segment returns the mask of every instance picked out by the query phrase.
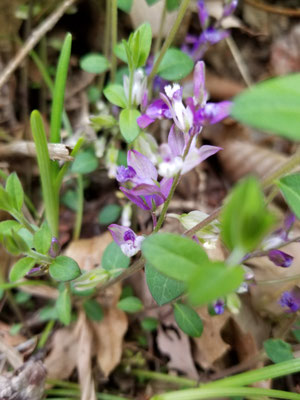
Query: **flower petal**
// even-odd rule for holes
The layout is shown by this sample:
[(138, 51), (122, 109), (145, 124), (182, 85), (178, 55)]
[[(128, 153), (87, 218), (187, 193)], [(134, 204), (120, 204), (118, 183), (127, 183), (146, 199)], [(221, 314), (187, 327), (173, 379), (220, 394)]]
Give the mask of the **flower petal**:
[(179, 132), (172, 124), (168, 137), (168, 144), (174, 157), (183, 155), (185, 144), (184, 136), (182, 132)]
[(157, 180), (157, 171), (155, 167), (151, 161), (147, 157), (135, 150), (129, 150), (127, 156), (127, 160), (128, 166), (132, 167), (135, 170), (136, 174), (132, 181), (138, 183), (152, 183)]

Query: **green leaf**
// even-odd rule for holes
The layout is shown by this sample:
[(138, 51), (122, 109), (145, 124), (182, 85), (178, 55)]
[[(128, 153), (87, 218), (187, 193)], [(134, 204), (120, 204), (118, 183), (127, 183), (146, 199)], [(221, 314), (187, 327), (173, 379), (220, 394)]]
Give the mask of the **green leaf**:
[(287, 203), (293, 212), (297, 217), (299, 220), (300, 216), (300, 173), (296, 173), (284, 177), (280, 179), (277, 183)]
[(88, 100), (89, 102), (94, 104), (99, 100), (101, 96), (101, 92), (99, 88), (95, 86), (91, 86), (88, 90), (87, 92)]
[(114, 242), (111, 242), (106, 248), (103, 254), (101, 262), (102, 267), (106, 270), (111, 271), (109, 270), (120, 269), (127, 269), (130, 263), (130, 258), (125, 255), (121, 250), (119, 246)]
[(14, 265), (10, 271), (9, 278), (10, 281), (13, 282), (17, 281), (22, 278), (32, 269), (36, 262), (37, 261), (32, 258), (28, 257), (24, 257), (24, 258), (19, 259)]
[(18, 231), (21, 227), (21, 226), (17, 221), (13, 220), (8, 220), (0, 222), (0, 240), (3, 241), (4, 237), (8, 235), (11, 235), (11, 230)]
[(14, 241), (21, 252), (24, 253), (28, 251), (29, 249), (28, 243), (26, 242), (20, 234), (13, 230), (11, 230), (11, 236)]
[(49, 250), (51, 245), (52, 235), (49, 227), (47, 223), (43, 223), (41, 227), (39, 229), (34, 235), (33, 240), (33, 245), (37, 252), (41, 253), (42, 254), (47, 254)]
[(6, 192), (4, 188), (0, 185), (0, 209), (5, 211), (9, 212), (13, 211), (14, 207), (13, 205), (13, 201), (10, 195)]
[(167, 10), (170, 12), (175, 10), (178, 9), (178, 8), (180, 4), (181, 0), (167, 0), (166, 7), (167, 5)]
[(160, 0), (146, 0), (147, 4), (150, 6), (151, 6), (159, 1)]
[(92, 270), (84, 272), (75, 280), (72, 283), (73, 288), (78, 292), (82, 293), (91, 289), (94, 289), (97, 285), (105, 283), (110, 277), (110, 273), (103, 268), (101, 267), (96, 267), (98, 268), (93, 268)]
[(199, 268), (191, 278), (188, 283), (188, 295), (191, 303), (198, 306), (206, 304), (226, 295), (237, 289), (244, 280), (245, 270), (240, 266), (229, 266), (221, 262), (208, 262), (205, 268)]
[(208, 264), (208, 258), (204, 250), (194, 241), (176, 234), (168, 233), (158, 233), (146, 237), (142, 244), (142, 252), (147, 261), (160, 272), (171, 278), (185, 282), (199, 269)]
[(264, 349), (266, 352), (268, 357), (275, 363), (279, 363), (281, 362), (290, 360), (294, 358), (291, 345), (284, 341), (280, 339), (269, 339), (264, 342)]
[(134, 68), (136, 69), (144, 66), (146, 62), (149, 55), (151, 49), (152, 35), (151, 25), (148, 23), (143, 23), (130, 37), (128, 43), (129, 43), (130, 51), (132, 57), (133, 63)]
[(69, 63), (71, 52), (72, 39), (72, 35), (68, 33), (65, 38), (60, 55), (57, 68), (55, 82), (51, 112), (50, 133), (50, 143), (60, 143), (61, 139), (60, 134), (62, 119), (64, 99), (65, 90)]
[(128, 62), (127, 57), (127, 55), (125, 47), (123, 42), (119, 42), (114, 48), (114, 52), (117, 57), (121, 60), (126, 63)]
[(91, 53), (83, 56), (80, 60), (80, 68), (87, 72), (96, 74), (100, 74), (108, 70), (110, 64), (106, 57), (100, 54), (95, 53)]
[(253, 86), (235, 98), (232, 110), (231, 115), (238, 120), (253, 127), (285, 137), (292, 140), (300, 140), (300, 132), (299, 128), (300, 120), (299, 114), (300, 104), (300, 73), (271, 79)]
[(144, 330), (149, 331), (153, 331), (157, 329), (159, 323), (157, 319), (152, 317), (147, 317), (141, 321), (141, 325)]
[(123, 299), (118, 302), (117, 307), (122, 310), (128, 313), (133, 313), (141, 311), (143, 309), (143, 305), (140, 299), (136, 297), (132, 296), (131, 296)]
[(62, 203), (69, 208), (74, 211), (77, 211), (78, 205), (78, 195), (77, 191), (70, 189), (66, 191), (61, 198)]
[(172, 81), (175, 80), (179, 80), (185, 77), (193, 70), (194, 64), (193, 60), (186, 54), (180, 50), (176, 48), (169, 48), (163, 58), (160, 64), (158, 69), (157, 74), (164, 79)]
[(103, 91), (104, 96), (106, 97), (109, 102), (122, 108), (126, 108), (127, 106), (127, 98), (126, 98), (123, 86), (122, 86), (118, 84), (109, 84)]
[(117, 0), (117, 4), (118, 8), (127, 13), (130, 13), (132, 6), (133, 0)]
[(221, 237), (230, 250), (237, 249), (242, 253), (252, 251), (269, 231), (274, 222), (274, 216), (267, 211), (264, 202), (264, 197), (259, 184), (255, 178), (249, 177), (238, 183), (233, 189), (226, 202), (221, 215)]
[(16, 173), (15, 172), (11, 174), (10, 174), (6, 181), (6, 191), (10, 196), (12, 200), (12, 204), (14, 208), (18, 211), (20, 211), (22, 207), (24, 200), (24, 193), (21, 182), (20, 181)]
[(172, 279), (161, 273), (156, 269), (148, 262), (145, 267), (145, 271), (146, 281), (150, 292), (157, 304), (161, 306), (173, 300), (182, 294), (185, 288), (185, 286), (182, 282)]
[(100, 305), (96, 300), (90, 299), (91, 300), (87, 300), (83, 303), (83, 307), (88, 318), (93, 321), (100, 321), (103, 319), (104, 315), (103, 311)]
[(98, 168), (98, 160), (94, 153), (94, 152), (89, 149), (88, 149), (79, 153), (75, 159), (72, 165), (71, 170), (73, 172), (82, 174), (86, 174), (90, 173), (94, 171)]
[(112, 116), (111, 115), (101, 114), (103, 115), (99, 115), (90, 117), (90, 120), (92, 124), (92, 127), (97, 131), (101, 130), (102, 129), (107, 129), (111, 128), (117, 124), (117, 123), (116, 119)]
[(56, 306), (57, 305), (53, 306), (47, 305), (39, 310), (38, 313), (40, 321), (45, 322), (49, 321), (50, 320), (55, 320), (58, 318)]
[(117, 204), (111, 204), (103, 207), (100, 212), (98, 217), (99, 223), (103, 225), (107, 225), (114, 222), (118, 220), (121, 214), (121, 210), (122, 210), (121, 206)]
[(175, 320), (181, 330), (188, 335), (192, 337), (200, 337), (203, 331), (203, 324), (201, 319), (197, 313), (190, 307), (184, 304), (180, 303), (174, 303), (174, 314)]
[(69, 281), (74, 279), (80, 276), (81, 272), (79, 267), (76, 261), (69, 257), (65, 256), (58, 256), (50, 266), (49, 268), (49, 272), (52, 278), (58, 281)]
[(127, 143), (130, 143), (134, 141), (138, 136), (140, 132), (140, 129), (137, 123), (137, 118), (141, 115), (140, 112), (134, 109), (125, 109), (121, 111), (119, 119), (120, 128), (122, 136), (123, 136)]
[(70, 295), (69, 290), (66, 286), (62, 292), (60, 292), (60, 293), (56, 303), (56, 307), (58, 318), (64, 325), (69, 325), (71, 321), (71, 314), (72, 308), (71, 299)]

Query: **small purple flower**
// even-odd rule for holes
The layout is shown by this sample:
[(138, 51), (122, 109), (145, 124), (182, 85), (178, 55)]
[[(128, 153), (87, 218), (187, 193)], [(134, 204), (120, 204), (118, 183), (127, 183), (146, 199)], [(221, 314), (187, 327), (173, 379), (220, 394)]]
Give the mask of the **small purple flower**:
[(26, 275), (28, 277), (36, 277), (41, 276), (43, 275), (45, 271), (45, 267), (41, 265), (40, 265), (36, 267), (34, 267), (31, 269), (30, 270)]
[(158, 99), (154, 101), (147, 107), (145, 114), (144, 114), (137, 118), (137, 122), (140, 127), (140, 128), (144, 129), (149, 125), (155, 121), (157, 119), (162, 119), (166, 118), (168, 119), (172, 118), (172, 117), (167, 104), (161, 99)]
[(216, 314), (219, 315), (223, 314), (225, 310), (225, 304), (223, 300), (219, 299), (213, 304), (213, 308)]
[(168, 178), (172, 177), (180, 171), (182, 175), (188, 172), (221, 149), (220, 147), (205, 145), (198, 148), (196, 145), (196, 135), (192, 140), (189, 150), (184, 160), (183, 157), (187, 145), (190, 138), (188, 134), (183, 134), (177, 130), (174, 126), (172, 126), (168, 136), (168, 144), (164, 144), (160, 146), (160, 153), (163, 160), (159, 165), (159, 174), (164, 177)]
[(198, 11), (198, 15), (200, 23), (202, 27), (202, 29), (206, 29), (209, 21), (209, 16), (207, 8), (204, 0), (199, 0), (197, 3)]
[(297, 290), (293, 289), (295, 290), (289, 291), (291, 292), (287, 291), (283, 292), (283, 293), (279, 301), (279, 303), (282, 307), (286, 307), (288, 308), (287, 312), (295, 312), (299, 310), (300, 308), (300, 296), (299, 289)]
[(275, 265), (286, 268), (291, 266), (291, 265), (293, 261), (294, 257), (278, 249), (273, 249), (268, 252), (268, 256), (269, 260), (273, 262)]
[(136, 174), (135, 170), (131, 167), (119, 166), (117, 170), (116, 177), (117, 181), (121, 183), (124, 183), (132, 179), (136, 176)]
[(225, 6), (223, 10), (223, 18), (225, 18), (231, 15), (235, 10), (238, 4), (238, 0), (229, 0)]
[(58, 239), (56, 237), (52, 237), (50, 248), (48, 253), (49, 253), (50, 256), (54, 258), (57, 257), (60, 251), (60, 245)]
[(141, 236), (137, 236), (130, 228), (115, 224), (111, 224), (108, 228), (111, 233), (114, 240), (120, 247), (122, 251), (126, 256), (131, 257), (138, 253), (141, 248), (141, 244), (145, 237)]
[(272, 233), (268, 238), (264, 239), (262, 248), (264, 249), (262, 250), (267, 250), (272, 249), (278, 247), (289, 240), (289, 233), (294, 223), (296, 218), (295, 218), (294, 214), (289, 214), (285, 219), (283, 223), (283, 226)]

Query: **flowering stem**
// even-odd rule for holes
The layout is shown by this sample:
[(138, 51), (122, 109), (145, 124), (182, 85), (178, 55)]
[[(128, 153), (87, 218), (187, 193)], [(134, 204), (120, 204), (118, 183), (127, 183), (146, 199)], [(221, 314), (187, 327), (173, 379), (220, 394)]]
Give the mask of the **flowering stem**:
[(157, 72), (159, 66), (166, 52), (170, 46), (173, 41), (178, 30), (181, 24), (186, 11), (189, 5), (190, 0), (183, 0), (180, 7), (178, 12), (177, 17), (172, 27), (170, 32), (167, 37), (164, 43), (157, 59), (155, 62), (151, 72), (148, 78), (148, 87), (150, 87), (152, 83), (152, 81)]
[(118, 25), (117, 18), (117, 0), (112, 0), (111, 3), (111, 41), (112, 45), (111, 52), (111, 73), (110, 78), (111, 76), (111, 82), (114, 82), (117, 62), (116, 56), (114, 52), (114, 49), (117, 43), (117, 29)]
[(84, 199), (84, 195), (83, 178), (81, 174), (78, 174), (77, 179), (77, 199), (78, 197), (77, 204), (76, 218), (75, 225), (73, 235), (73, 240), (78, 240), (80, 236), (80, 234), (82, 223), (83, 211)]

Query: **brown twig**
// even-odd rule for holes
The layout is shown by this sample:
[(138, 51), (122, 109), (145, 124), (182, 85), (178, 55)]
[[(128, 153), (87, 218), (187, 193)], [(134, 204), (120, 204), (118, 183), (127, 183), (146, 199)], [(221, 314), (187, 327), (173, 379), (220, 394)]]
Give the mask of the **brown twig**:
[(245, 0), (245, 4), (246, 3), (252, 6), (261, 10), (275, 14), (285, 15), (291, 17), (299, 17), (300, 15), (300, 9), (295, 9), (270, 5), (269, 5), (257, 0)]
[(11, 61), (7, 65), (4, 69), (0, 77), (0, 89), (4, 84), (8, 80), (10, 76), (18, 67), (27, 55), (35, 46), (46, 33), (53, 28), (53, 27), (71, 5), (75, 3), (76, 0), (65, 0), (53, 13), (33, 31), (26, 41), (22, 47)]

